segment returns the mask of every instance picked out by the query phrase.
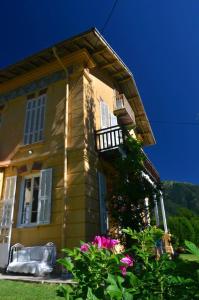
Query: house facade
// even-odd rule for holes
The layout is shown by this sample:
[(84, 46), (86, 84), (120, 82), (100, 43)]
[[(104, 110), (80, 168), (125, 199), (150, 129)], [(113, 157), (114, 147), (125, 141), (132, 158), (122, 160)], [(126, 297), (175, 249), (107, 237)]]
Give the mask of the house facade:
[[(107, 228), (107, 214), (105, 202), (108, 176), (107, 170), (111, 164), (111, 156), (107, 157), (107, 153), (118, 148), (123, 141), (121, 125), (131, 128), (130, 134), (142, 141), (144, 146), (154, 144), (155, 140), (133, 77), (129, 70), (96, 29), (92, 29), (40, 52), (16, 64), (0, 70), (0, 267), (5, 267), (8, 261), (9, 250), (11, 245), (18, 243), (28, 246), (42, 245), (53, 241), (59, 253), (62, 248), (77, 246), (80, 240), (89, 240), (95, 235), (105, 232)], [(147, 176), (155, 182), (159, 179), (157, 172), (148, 159)]]

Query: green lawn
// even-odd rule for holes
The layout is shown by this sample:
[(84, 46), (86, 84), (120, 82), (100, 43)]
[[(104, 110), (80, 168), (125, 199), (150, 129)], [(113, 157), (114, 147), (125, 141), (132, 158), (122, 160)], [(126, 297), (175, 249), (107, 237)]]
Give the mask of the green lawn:
[[(64, 299), (56, 296), (56, 290), (59, 285), (51, 284), (31, 283), (27, 283), (14, 281), (4, 280), (0, 280), (0, 299), (11, 300), (59, 300)], [(199, 270), (199, 258), (193, 255), (189, 254), (182, 254), (177, 258), (175, 259), (176, 265), (175, 271), (176, 275), (179, 275), (187, 278), (191, 278), (195, 279), (197, 278), (197, 274), (196, 270)]]
[(56, 289), (59, 285), (50, 284), (32, 283), (28, 283), (13, 281), (4, 280), (0, 280), (0, 299), (11, 300), (59, 300), (64, 299), (56, 296)]

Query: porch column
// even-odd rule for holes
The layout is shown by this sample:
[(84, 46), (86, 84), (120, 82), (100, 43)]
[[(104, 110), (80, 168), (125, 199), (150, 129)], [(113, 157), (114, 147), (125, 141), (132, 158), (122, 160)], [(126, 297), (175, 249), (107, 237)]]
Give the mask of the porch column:
[(156, 199), (156, 195), (154, 195), (154, 205), (155, 203), (154, 209), (156, 224), (156, 226), (159, 226), (160, 224), (159, 214), (157, 200)]
[(163, 195), (161, 191), (160, 193), (160, 198), (161, 208), (163, 221), (164, 229), (165, 233), (169, 232), (168, 231), (167, 223), (164, 204)]
[(145, 204), (145, 210), (146, 208), (145, 213), (145, 220), (148, 227), (150, 225), (150, 221), (149, 206), (149, 199), (147, 196), (144, 200)]

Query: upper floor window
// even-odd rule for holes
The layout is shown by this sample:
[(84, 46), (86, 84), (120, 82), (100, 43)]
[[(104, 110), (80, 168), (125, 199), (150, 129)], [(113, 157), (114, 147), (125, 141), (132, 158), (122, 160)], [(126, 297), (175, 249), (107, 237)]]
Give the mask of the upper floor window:
[(42, 94), (42, 95), (36, 98), (31, 99), (27, 101), (26, 112), (26, 116), (24, 132), (24, 143), (25, 145), (30, 144), (41, 141), (43, 140), (44, 124), (45, 111), (46, 99), (46, 94)]
[(110, 112), (109, 108), (106, 102), (101, 99), (100, 102), (100, 108), (101, 124), (101, 129), (102, 129), (118, 125), (117, 118), (112, 112)]

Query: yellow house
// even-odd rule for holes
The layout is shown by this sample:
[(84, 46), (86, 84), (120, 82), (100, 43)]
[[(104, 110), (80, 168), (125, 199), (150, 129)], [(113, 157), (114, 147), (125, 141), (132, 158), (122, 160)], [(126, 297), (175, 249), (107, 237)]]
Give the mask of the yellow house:
[[(110, 149), (117, 148), (122, 141), (122, 128), (117, 124), (133, 125), (135, 129), (130, 133), (147, 145), (153, 145), (155, 140), (132, 74), (119, 57), (96, 29), (93, 29), (71, 38), (4, 69), (0, 70), (0, 268), (7, 264), (10, 246), (16, 243), (20, 243), (26, 246), (41, 245), (51, 242), (55, 244), (59, 254), (61, 248), (77, 246), (80, 240), (88, 240), (106, 229), (106, 214), (104, 201), (106, 184), (106, 169), (103, 163), (105, 159), (107, 165), (112, 163), (102, 155)], [(159, 176), (148, 160), (148, 174), (156, 180)]]

